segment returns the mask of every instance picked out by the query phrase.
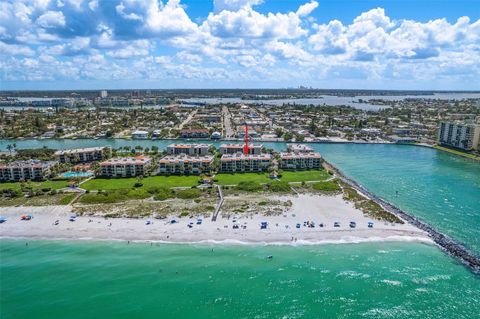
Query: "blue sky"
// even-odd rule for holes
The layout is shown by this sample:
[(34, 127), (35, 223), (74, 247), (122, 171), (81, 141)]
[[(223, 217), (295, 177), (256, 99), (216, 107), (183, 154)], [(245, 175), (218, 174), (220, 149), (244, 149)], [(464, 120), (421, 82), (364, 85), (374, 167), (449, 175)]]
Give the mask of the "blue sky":
[(90, 89), (141, 88), (281, 88), (301, 85), (324, 88), (480, 90), (480, 3), (476, 0), (386, 0), (382, 1), (360, 0), (105, 0), (0, 0), (0, 89)]

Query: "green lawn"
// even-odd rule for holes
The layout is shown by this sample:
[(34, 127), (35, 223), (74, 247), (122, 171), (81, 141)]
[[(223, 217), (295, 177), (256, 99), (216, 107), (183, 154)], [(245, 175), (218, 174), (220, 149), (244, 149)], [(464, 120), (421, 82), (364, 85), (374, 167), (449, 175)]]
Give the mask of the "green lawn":
[(332, 176), (328, 174), (326, 170), (307, 170), (305, 171), (284, 171), (280, 179), (281, 181), (286, 182), (321, 181), (325, 180), (331, 177)]
[[(68, 186), (68, 181), (66, 180), (56, 180), (54, 181), (32, 182), (25, 183), (23, 184), (27, 187), (31, 187), (35, 190), (41, 189), (43, 188), (60, 189)], [(0, 190), (7, 189), (9, 189), (20, 190), (21, 186), (22, 183), (18, 182), (8, 182), (6, 183), (0, 183)]]
[(236, 174), (217, 174), (215, 177), (216, 180), (218, 180), (217, 184), (222, 185), (236, 185), (242, 182), (250, 182), (263, 183), (267, 183), (273, 180), (268, 177), (268, 173), (238, 173)]
[[(199, 180), (199, 176), (153, 176), (151, 177), (146, 177), (141, 181), (143, 184), (143, 188), (147, 188), (157, 186), (169, 188), (176, 187), (191, 187), (197, 185)], [(138, 180), (135, 178), (122, 178), (112, 179), (96, 178), (88, 181), (80, 185), (80, 187), (89, 190), (104, 190), (127, 189), (134, 187), (134, 185)]]
[[(269, 173), (246, 173), (242, 174), (239, 173), (235, 174), (217, 174), (214, 179), (218, 180), (217, 184), (222, 185), (237, 185), (241, 182), (247, 182), (268, 183), (273, 180), (268, 177)], [(284, 182), (323, 181), (331, 177), (325, 170), (309, 170), (305, 171), (284, 171), (282, 177), (279, 179)]]

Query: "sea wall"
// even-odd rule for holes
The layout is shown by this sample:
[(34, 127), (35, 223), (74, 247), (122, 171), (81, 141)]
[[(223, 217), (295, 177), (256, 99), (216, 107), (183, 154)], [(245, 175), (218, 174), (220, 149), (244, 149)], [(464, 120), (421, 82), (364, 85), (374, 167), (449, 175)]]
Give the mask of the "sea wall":
[(422, 230), (428, 233), (434, 242), (444, 251), (458, 260), (465, 265), (476, 274), (480, 276), (480, 256), (468, 249), (457, 241), (439, 231), (429, 224), (406, 212), (380, 198), (366, 189), (360, 184), (344, 175), (340, 170), (330, 163), (325, 162), (326, 166), (335, 172), (339, 179), (346, 183), (378, 204), (382, 206), (385, 210)]

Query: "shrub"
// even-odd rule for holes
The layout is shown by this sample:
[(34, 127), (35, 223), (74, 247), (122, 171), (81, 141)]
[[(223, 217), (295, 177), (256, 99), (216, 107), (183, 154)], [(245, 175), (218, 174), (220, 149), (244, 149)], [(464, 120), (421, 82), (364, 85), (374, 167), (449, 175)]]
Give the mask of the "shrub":
[(190, 189), (182, 190), (175, 192), (176, 197), (183, 199), (192, 199), (200, 197), (201, 193), (198, 189), (194, 188)]
[(239, 190), (250, 192), (254, 192), (259, 191), (263, 188), (262, 187), (258, 182), (252, 181), (242, 181), (235, 187)]
[(328, 192), (338, 191), (340, 190), (340, 186), (339, 186), (337, 181), (335, 179), (334, 181), (320, 182), (316, 183), (312, 185), (312, 188), (316, 190)]
[(269, 191), (276, 192), (289, 192), (291, 189), (288, 183), (287, 182), (277, 181), (276, 182), (272, 182), (268, 184), (267, 185)]
[(138, 188), (143, 186), (143, 183), (139, 182), (136, 182), (134, 185), (135, 188)]

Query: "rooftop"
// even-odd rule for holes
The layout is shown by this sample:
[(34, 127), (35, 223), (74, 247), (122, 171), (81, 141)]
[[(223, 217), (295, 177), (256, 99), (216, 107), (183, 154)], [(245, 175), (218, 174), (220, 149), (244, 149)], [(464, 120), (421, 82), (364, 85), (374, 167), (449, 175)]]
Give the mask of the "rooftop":
[(9, 168), (47, 168), (51, 166), (55, 165), (59, 162), (53, 161), (52, 161), (30, 160), (27, 160), (23, 161), (16, 161), (8, 163), (0, 163), (0, 169)]
[(70, 149), (56, 151), (55, 154), (55, 155), (68, 154), (72, 154), (88, 152), (101, 151), (102, 151), (106, 148), (109, 148), (107, 147), (91, 147), (89, 148)]
[(100, 163), (100, 166), (104, 166), (120, 164), (133, 165), (140, 165), (145, 164), (151, 161), (151, 157), (141, 156), (137, 156), (135, 157), (122, 157), (112, 158), (108, 160), (104, 161)]
[(299, 152), (283, 152), (279, 154), (282, 159), (297, 159), (301, 158), (308, 159), (320, 159), (321, 157), (320, 153), (314, 152), (303, 153)]
[(180, 143), (176, 144), (175, 143), (168, 145), (168, 147), (181, 148), (197, 148), (204, 147), (208, 148), (211, 146), (208, 144), (184, 144)]
[(244, 160), (271, 160), (271, 155), (269, 154), (260, 154), (256, 155), (252, 154), (248, 154), (247, 156), (243, 153), (237, 153), (235, 154), (226, 154), (222, 155), (221, 160), (222, 161)]
[[(228, 143), (230, 144), (221, 144), (221, 148), (242, 148), (246, 145), (242, 144)], [(264, 146), (261, 144), (249, 144), (249, 148), (261, 148)]]
[(184, 154), (181, 154), (176, 156), (172, 155), (168, 155), (159, 160), (159, 163), (173, 163), (190, 162), (194, 163), (197, 162), (208, 163), (212, 162), (214, 158), (212, 155), (198, 156), (192, 156)]

